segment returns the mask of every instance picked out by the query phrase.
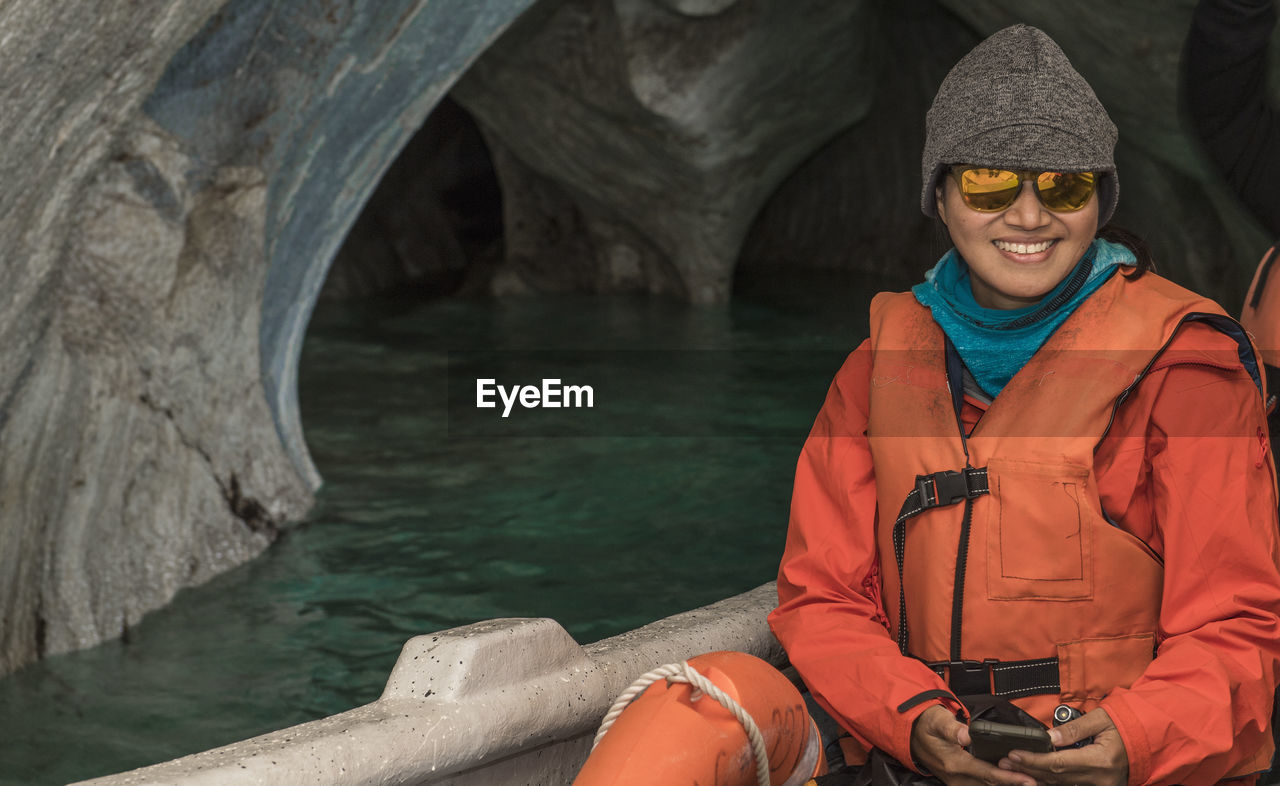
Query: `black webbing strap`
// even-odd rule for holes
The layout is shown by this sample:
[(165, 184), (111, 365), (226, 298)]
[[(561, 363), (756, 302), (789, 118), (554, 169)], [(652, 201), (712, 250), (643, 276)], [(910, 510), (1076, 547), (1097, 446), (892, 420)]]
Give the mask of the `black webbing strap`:
[(988, 694), (1004, 698), (1015, 698), (1047, 693), (1056, 694), (1060, 692), (1059, 660), (1055, 657), (1042, 659), (1013, 661), (968, 661), (932, 662), (927, 664), (933, 671), (946, 680), (951, 691), (958, 696)]
[(951, 505), (989, 493), (986, 467), (980, 468), (967, 467), (960, 471), (950, 470), (917, 476), (915, 486), (907, 496), (894, 525), (893, 538), (899, 578), (898, 644), (902, 653), (907, 654), (909, 639), (903, 582), (906, 524), (907, 520), (927, 510), (937, 507)]

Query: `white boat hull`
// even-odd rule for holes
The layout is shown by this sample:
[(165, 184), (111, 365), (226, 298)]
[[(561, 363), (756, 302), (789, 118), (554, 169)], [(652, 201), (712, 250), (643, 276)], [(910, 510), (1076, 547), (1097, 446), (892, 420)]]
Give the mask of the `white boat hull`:
[(405, 644), (380, 699), (350, 711), (145, 768), (82, 782), (96, 786), (236, 786), (240, 784), (452, 784), (480, 786), (569, 783), (587, 756), (596, 727), (614, 698), (637, 676), (654, 667), (715, 650), (741, 650), (780, 666), (786, 659), (764, 620), (777, 601), (774, 585), (769, 583), (746, 593), (588, 645), (578, 645), (558, 623), (548, 619), (498, 619), (412, 638)]

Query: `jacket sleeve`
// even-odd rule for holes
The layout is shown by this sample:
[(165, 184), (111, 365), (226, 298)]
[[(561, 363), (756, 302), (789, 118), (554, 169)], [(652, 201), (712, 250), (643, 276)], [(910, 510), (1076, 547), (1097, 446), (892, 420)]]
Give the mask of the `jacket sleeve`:
[(1181, 97), (1185, 112), (1208, 155), (1251, 212), (1275, 236), (1280, 236), (1280, 190), (1276, 185), (1280, 170), (1280, 119), (1267, 94), (1267, 48), (1276, 18), (1273, 0), (1201, 0), (1196, 6), (1184, 47), (1181, 68)]
[(914, 719), (929, 706), (945, 704), (954, 711), (962, 711), (961, 705), (947, 693), (941, 679), (919, 661), (902, 656), (887, 629), (887, 620), (881, 600), (875, 532), (876, 490), (866, 431), (870, 373), (870, 351), (865, 341), (838, 373), (798, 460), (786, 545), (778, 577), (779, 607), (769, 615), (769, 624), (817, 701), (865, 747), (876, 746), (911, 767), (910, 736)]
[(1143, 382), (1133, 410), (1147, 409), (1145, 477), (1137, 492), (1146, 496), (1154, 531), (1139, 534), (1165, 559), (1165, 575), (1155, 659), (1131, 687), (1114, 691), (1102, 702), (1121, 734), (1130, 760), (1130, 783), (1210, 784), (1230, 773), (1241, 775), (1269, 766), (1269, 725), (1280, 657), (1280, 578), (1275, 487), (1261, 396), (1242, 366), (1219, 362), (1229, 354), (1219, 350), (1213, 358), (1167, 366)]

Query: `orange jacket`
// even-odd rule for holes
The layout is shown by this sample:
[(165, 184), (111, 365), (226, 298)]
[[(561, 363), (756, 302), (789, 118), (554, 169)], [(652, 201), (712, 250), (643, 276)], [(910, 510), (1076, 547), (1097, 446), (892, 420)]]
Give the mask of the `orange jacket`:
[[(1280, 650), (1280, 581), (1274, 483), (1260, 398), (1232, 339), (1200, 322), (1183, 326), (1127, 398), (1099, 443), (1118, 394), (1153, 355), (1180, 315), (1209, 305), (1150, 274), (1134, 283), (1117, 276), (1088, 300), (1002, 393), (968, 444), (973, 467), (990, 466), (992, 487), (1040, 483), (1044, 494), (1060, 494), (1073, 483), (1080, 511), (1106, 510), (1119, 529), (1093, 513), (1079, 520), (1074, 544), (1068, 523), (1050, 520), (1045, 537), (1001, 525), (1001, 509), (1031, 506), (1026, 515), (1046, 518), (1035, 491), (998, 492), (974, 498), (963, 600), (961, 655), (967, 660), (1059, 657), (1063, 692), (1015, 699), (1043, 720), (1059, 700), (1087, 709), (1101, 700), (1126, 743), (1132, 783), (1204, 783), (1265, 768), (1270, 756), (1268, 721)], [(837, 376), (799, 461), (787, 546), (779, 576), (780, 605), (769, 622), (818, 700), (857, 738), (909, 763), (910, 726), (923, 709), (951, 698), (917, 699), (947, 685), (921, 661), (901, 655), (896, 641), (899, 592), (891, 527), (916, 474), (964, 466), (955, 416), (938, 359), (939, 332), (907, 295), (878, 301), (879, 353), (866, 344), (852, 354)], [(961, 505), (931, 509), (910, 522), (905, 565), (912, 654), (931, 660), (949, 660)], [(1137, 352), (1078, 353), (1092, 341), (1122, 339)], [(968, 431), (983, 414), (982, 404), (966, 398), (961, 416)], [(1035, 412), (1017, 412), (1019, 401), (1040, 404)]]

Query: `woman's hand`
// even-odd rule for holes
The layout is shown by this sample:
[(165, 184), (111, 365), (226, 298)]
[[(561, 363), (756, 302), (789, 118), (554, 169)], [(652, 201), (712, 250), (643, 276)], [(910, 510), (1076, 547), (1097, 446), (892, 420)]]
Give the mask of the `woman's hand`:
[(979, 783), (988, 786), (1035, 786), (1032, 777), (1006, 769), (1002, 769), (974, 757), (964, 749), (971, 742), (967, 726), (956, 720), (953, 714), (944, 707), (936, 705), (924, 711), (916, 720), (912, 729), (911, 752), (916, 763), (950, 786), (972, 786)]
[(999, 763), (1000, 767), (1027, 774), (1044, 784), (1093, 784), (1097, 786), (1124, 786), (1128, 779), (1128, 759), (1122, 740), (1114, 724), (1104, 709), (1097, 708), (1075, 720), (1051, 730), (1050, 735), (1056, 747), (1071, 745), (1078, 741), (1093, 737), (1093, 743), (1077, 749), (1068, 748), (1050, 753), (1013, 752)]

